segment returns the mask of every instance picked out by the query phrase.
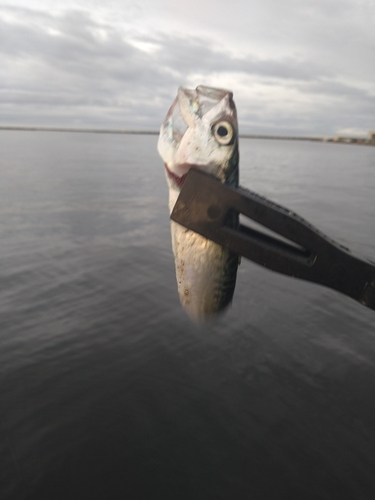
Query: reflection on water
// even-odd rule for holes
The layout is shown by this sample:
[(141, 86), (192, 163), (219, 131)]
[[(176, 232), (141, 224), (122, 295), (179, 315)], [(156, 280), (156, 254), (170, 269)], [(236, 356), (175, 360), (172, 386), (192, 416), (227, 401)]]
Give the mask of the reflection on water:
[[(3, 498), (26, 500), (143, 498), (184, 499), (272, 498), (277, 499), (372, 498), (375, 491), (374, 393), (375, 389), (375, 313), (332, 291), (272, 273), (244, 260), (240, 266), (233, 306), (221, 319), (200, 327), (191, 323), (178, 304), (170, 243), (166, 188), (162, 166), (155, 150), (156, 136), (135, 136), (2, 131), (1, 135), (0, 232), (0, 294), (1, 376), (0, 451)], [(373, 194), (375, 186), (375, 148), (304, 142), (245, 140), (241, 142), (241, 184), (290, 208), (352, 250), (374, 258)]]

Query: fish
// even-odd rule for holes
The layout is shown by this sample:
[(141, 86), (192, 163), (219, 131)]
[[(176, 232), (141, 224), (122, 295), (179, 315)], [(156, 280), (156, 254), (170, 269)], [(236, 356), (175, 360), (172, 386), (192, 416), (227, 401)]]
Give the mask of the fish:
[[(164, 163), (164, 169), (169, 189), (169, 211), (171, 214), (188, 172), (192, 167), (198, 169), (215, 177), (224, 183), (237, 187), (239, 182), (239, 159), (237, 114), (232, 91), (201, 85), (194, 90), (180, 87), (177, 94), (161, 126), (157, 149)], [(174, 256), (177, 285), (181, 305), (190, 317), (197, 322), (205, 321), (213, 318), (226, 309), (232, 301), (235, 288), (239, 256), (234, 253), (171, 220), (171, 230), (172, 248)], [(232, 227), (238, 227), (238, 214), (232, 213), (228, 224)]]

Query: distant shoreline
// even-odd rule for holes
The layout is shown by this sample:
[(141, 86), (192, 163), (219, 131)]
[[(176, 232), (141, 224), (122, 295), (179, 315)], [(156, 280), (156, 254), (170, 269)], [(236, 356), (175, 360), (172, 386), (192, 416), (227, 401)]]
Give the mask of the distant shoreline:
[[(158, 135), (160, 131), (150, 130), (136, 130), (114, 129), (77, 128), (27, 126), (0, 126), (0, 130), (17, 131), (35, 131), (58, 132), (89, 133), (112, 134), (152, 135)], [(332, 138), (322, 137), (296, 136), (246, 134), (240, 134), (239, 137), (243, 139), (260, 139), (283, 140), (311, 141), (316, 142), (328, 142), (350, 144), (375, 146), (375, 142), (364, 138), (336, 137)]]
[(59, 127), (50, 127), (28, 126), (0, 126), (0, 130), (29, 131), (37, 131), (60, 132), (90, 133), (124, 134), (147, 135), (158, 135), (160, 131), (136, 130), (108, 129), (83, 128)]

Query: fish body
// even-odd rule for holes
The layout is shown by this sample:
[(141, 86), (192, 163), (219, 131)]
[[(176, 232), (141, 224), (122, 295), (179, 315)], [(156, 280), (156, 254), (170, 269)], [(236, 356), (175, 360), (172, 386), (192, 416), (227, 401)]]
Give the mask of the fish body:
[[(228, 90), (199, 86), (194, 90), (179, 87), (177, 96), (167, 114), (161, 128), (158, 144), (158, 151), (164, 162), (165, 172), (169, 190), (169, 210), (172, 211), (186, 176), (190, 168), (197, 168), (216, 177), (222, 182), (238, 187), (239, 175), (238, 130), (237, 117), (232, 93)], [(175, 259), (176, 275), (180, 302), (188, 314), (195, 320), (204, 320), (223, 310), (232, 300), (235, 286), (238, 263), (238, 256), (223, 247), (176, 223), (171, 220), (172, 247)], [(234, 228), (238, 223), (238, 215), (233, 215), (230, 223)]]

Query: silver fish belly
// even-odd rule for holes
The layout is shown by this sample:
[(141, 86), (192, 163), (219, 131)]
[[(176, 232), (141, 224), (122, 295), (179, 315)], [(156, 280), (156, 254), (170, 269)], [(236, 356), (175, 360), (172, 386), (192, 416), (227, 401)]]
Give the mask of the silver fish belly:
[[(179, 88), (178, 93), (161, 127), (158, 145), (158, 151), (164, 162), (166, 176), (169, 189), (169, 207), (170, 213), (175, 204), (187, 173), (191, 167), (197, 168), (214, 176), (224, 183), (238, 187), (239, 169), (238, 138), (237, 116), (232, 93), (228, 90), (199, 86), (194, 90)], [(238, 256), (219, 245), (176, 223), (171, 220), (172, 247), (175, 259), (176, 275), (180, 302), (188, 314), (195, 320), (204, 320), (213, 316), (231, 303), (235, 287), (238, 262)], [(234, 227), (238, 225), (238, 216), (233, 214), (229, 223)]]

